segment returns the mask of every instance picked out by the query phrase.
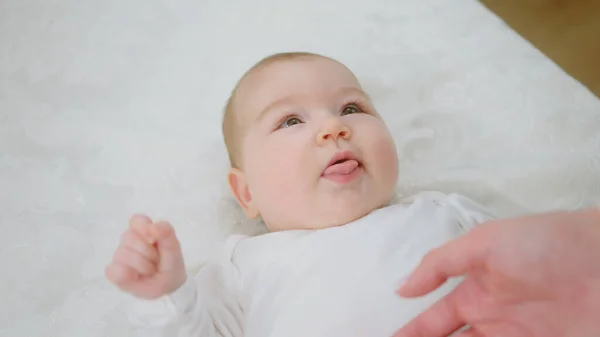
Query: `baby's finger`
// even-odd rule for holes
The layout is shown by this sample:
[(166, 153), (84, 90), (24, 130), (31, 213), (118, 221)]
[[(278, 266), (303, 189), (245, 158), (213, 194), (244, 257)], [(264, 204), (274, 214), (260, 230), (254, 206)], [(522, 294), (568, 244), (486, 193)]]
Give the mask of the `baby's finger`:
[(161, 222), (153, 224), (151, 231), (157, 241), (157, 247), (160, 256), (159, 267), (158, 265), (159, 270), (164, 271), (184, 269), (184, 263), (180, 244), (177, 238), (173, 227), (167, 222)]
[(144, 239), (134, 232), (132, 231), (126, 231), (123, 235), (121, 239), (121, 246), (126, 247), (127, 249), (135, 251), (139, 253), (149, 260), (154, 263), (158, 262), (159, 258), (157, 249), (152, 245), (148, 243), (148, 240)]
[(108, 280), (112, 283), (120, 287), (123, 287), (135, 281), (139, 278), (139, 274), (131, 267), (119, 264), (112, 263), (105, 268), (105, 275)]
[(149, 227), (152, 223), (152, 220), (148, 216), (141, 214), (137, 214), (132, 216), (129, 222), (130, 229), (140, 236), (142, 238), (149, 241), (147, 242), (153, 245), (153, 242), (149, 231)]
[(150, 233), (153, 238), (157, 242), (159, 246), (159, 250), (165, 249), (168, 250), (179, 250), (180, 248), (179, 242), (176, 236), (173, 226), (169, 223), (165, 221), (161, 221), (153, 224), (150, 229)]
[(115, 263), (124, 265), (130, 267), (140, 274), (145, 276), (149, 276), (153, 275), (156, 271), (156, 265), (139, 253), (122, 246), (115, 252), (113, 260)]

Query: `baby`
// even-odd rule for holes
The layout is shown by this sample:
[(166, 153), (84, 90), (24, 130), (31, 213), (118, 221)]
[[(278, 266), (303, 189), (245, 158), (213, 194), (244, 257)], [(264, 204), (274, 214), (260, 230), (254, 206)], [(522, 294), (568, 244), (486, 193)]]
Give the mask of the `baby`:
[(462, 196), (428, 192), (413, 196), (410, 202), (392, 204), (399, 168), (395, 145), (388, 129), (352, 72), (332, 58), (306, 53), (286, 53), (269, 56), (249, 70), (238, 83), (226, 107), (223, 130), (231, 164), (227, 178), (233, 194), (248, 217), (262, 219), (270, 233), (254, 237), (232, 236), (195, 277), (187, 275), (179, 243), (171, 226), (164, 222), (154, 222), (144, 215), (134, 215), (106, 272), (107, 278), (124, 291), (134, 295), (135, 303), (131, 316), (136, 336), (173, 336), (318, 337), (391, 336), (398, 328), (457, 286), (457, 280), (452, 280), (432, 294), (418, 299), (404, 299), (394, 294), (400, 283), (428, 252), (490, 218), (486, 210)]

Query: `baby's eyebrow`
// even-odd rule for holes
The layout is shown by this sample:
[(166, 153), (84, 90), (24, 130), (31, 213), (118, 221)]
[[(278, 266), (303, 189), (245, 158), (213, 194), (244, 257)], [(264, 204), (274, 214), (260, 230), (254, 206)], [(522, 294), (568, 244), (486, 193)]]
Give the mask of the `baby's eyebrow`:
[(294, 97), (290, 96), (288, 96), (273, 102), (266, 107), (259, 113), (257, 119), (256, 117), (256, 122), (258, 123), (265, 118), (265, 116), (269, 114), (269, 112), (273, 111), (279, 106), (285, 105), (289, 103), (292, 99)]
[(341, 96), (352, 95), (356, 96), (357, 95), (365, 97), (366, 99), (370, 101), (371, 100), (368, 94), (361, 89), (362, 88), (354, 87), (342, 87), (334, 92), (332, 96), (338, 97)]
[[(270, 112), (274, 110), (279, 106), (287, 105), (288, 104), (298, 97), (292, 96), (287, 96), (283, 98), (273, 102), (265, 107), (257, 116), (256, 121), (258, 123), (266, 117)], [(356, 87), (343, 87), (332, 93), (332, 96), (352, 94), (357, 94), (363, 96), (371, 103), (371, 99), (369, 95), (361, 89)]]
[(352, 94), (352, 93), (361, 95), (363, 96), (370, 102), (372, 101), (370, 96), (365, 92), (362, 89), (354, 87), (346, 87), (341, 90), (343, 93), (347, 93)]

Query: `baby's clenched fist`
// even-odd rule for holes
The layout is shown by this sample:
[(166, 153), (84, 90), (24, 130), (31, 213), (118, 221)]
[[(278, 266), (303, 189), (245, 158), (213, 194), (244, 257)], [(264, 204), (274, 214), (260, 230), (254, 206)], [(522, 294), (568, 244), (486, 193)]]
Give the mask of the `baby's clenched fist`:
[(148, 299), (154, 299), (172, 293), (185, 283), (186, 279), (185, 267), (180, 245), (172, 226), (166, 222), (154, 222), (145, 215), (136, 215), (131, 218), (128, 229), (123, 235), (119, 246), (115, 252), (112, 261), (106, 269), (105, 274), (108, 280), (124, 291), (128, 292), (137, 297)]

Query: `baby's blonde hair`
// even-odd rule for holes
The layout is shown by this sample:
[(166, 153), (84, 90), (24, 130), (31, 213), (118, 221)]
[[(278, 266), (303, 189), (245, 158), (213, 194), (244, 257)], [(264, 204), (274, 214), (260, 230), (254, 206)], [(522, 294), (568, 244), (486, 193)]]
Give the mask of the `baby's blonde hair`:
[(240, 144), (242, 136), (238, 126), (234, 105), (236, 94), (241, 83), (249, 74), (256, 70), (279, 61), (285, 61), (305, 57), (317, 57), (330, 59), (330, 58), (322, 55), (306, 52), (285, 52), (283, 53), (278, 53), (265, 57), (248, 70), (241, 78), (236, 85), (227, 101), (224, 111), (222, 129), (223, 135), (229, 158), (230, 164), (232, 168), (241, 168), (240, 159)]

